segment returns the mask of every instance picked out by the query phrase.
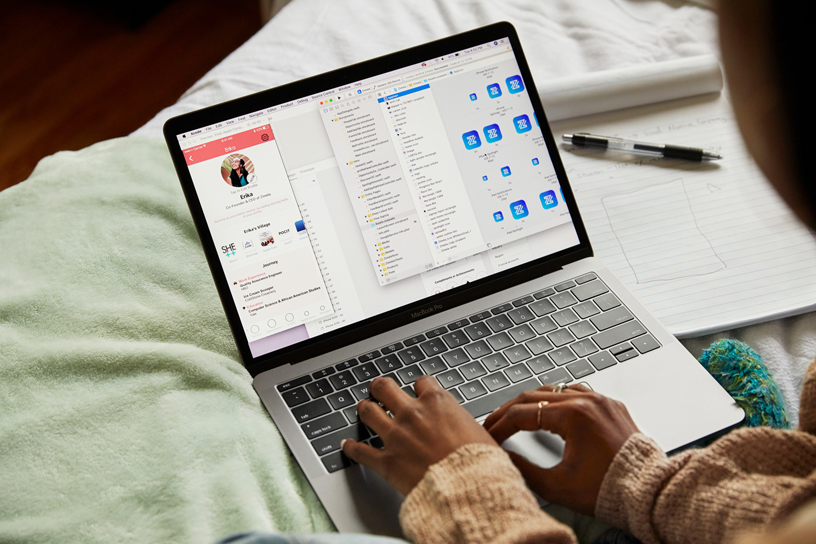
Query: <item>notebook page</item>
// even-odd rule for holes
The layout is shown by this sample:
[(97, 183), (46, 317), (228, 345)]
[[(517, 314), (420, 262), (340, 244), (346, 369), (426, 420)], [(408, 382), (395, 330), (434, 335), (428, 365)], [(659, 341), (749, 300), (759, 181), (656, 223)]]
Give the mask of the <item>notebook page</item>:
[(702, 163), (626, 154), (561, 144), (561, 154), (595, 253), (675, 335), (682, 337), (709, 333), (813, 310), (816, 305), (816, 240), (806, 227), (798, 221), (760, 172), (743, 145), (730, 104), (720, 93), (557, 122), (551, 126), (558, 141), (563, 133), (584, 132), (654, 142), (707, 148), (723, 154), (724, 159)]

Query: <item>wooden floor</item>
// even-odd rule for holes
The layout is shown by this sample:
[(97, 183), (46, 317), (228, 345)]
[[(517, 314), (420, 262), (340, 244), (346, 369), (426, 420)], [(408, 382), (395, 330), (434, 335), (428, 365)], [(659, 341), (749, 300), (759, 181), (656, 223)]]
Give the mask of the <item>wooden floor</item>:
[(0, 191), (26, 179), (40, 158), (61, 150), (76, 150), (102, 140), (126, 135), (145, 123), (163, 108), (174, 103), (185, 90), (261, 27), (259, 0), (176, 0), (136, 29), (128, 29), (123, 22), (72, 2), (27, 0), (18, 2), (4, 2), (0, 17), (0, 98)]

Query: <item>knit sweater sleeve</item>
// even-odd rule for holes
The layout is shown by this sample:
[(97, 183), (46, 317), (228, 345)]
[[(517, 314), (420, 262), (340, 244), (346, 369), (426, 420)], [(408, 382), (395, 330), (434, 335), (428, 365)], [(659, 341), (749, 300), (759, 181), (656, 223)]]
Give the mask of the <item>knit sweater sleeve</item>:
[(763, 529), (781, 520), (816, 494), (816, 436), (798, 431), (783, 431), (766, 428), (747, 428), (732, 432), (707, 448), (687, 451), (668, 458), (653, 441), (641, 434), (633, 435), (618, 453), (606, 474), (596, 504), (596, 516), (607, 523), (627, 529), (645, 543), (729, 542), (742, 532)]
[(400, 513), (400, 522), (407, 537), (417, 544), (434, 543), (488, 543), (504, 544), (517, 543), (572, 544), (576, 542), (574, 533), (567, 527), (543, 512), (508, 455), (499, 447), (480, 444), (471, 444), (462, 447), (429, 469), (421, 481), (407, 496)]

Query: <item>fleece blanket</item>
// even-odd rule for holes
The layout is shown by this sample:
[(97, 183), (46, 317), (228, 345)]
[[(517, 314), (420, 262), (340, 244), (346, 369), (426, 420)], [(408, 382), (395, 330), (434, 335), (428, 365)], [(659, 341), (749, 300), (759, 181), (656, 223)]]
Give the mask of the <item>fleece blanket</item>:
[(166, 147), (157, 139), (125, 138), (98, 144), (76, 153), (59, 153), (42, 161), (27, 181), (0, 193), (0, 430), (0, 542), (139, 542), (210, 542), (239, 531), (310, 532), (334, 529), (252, 388), (251, 379), (241, 364)]

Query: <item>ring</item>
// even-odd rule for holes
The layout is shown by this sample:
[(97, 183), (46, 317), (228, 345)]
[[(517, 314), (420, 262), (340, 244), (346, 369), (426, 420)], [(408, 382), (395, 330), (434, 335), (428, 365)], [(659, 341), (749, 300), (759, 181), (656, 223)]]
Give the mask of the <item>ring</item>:
[(538, 428), (541, 428), (541, 416), (543, 407), (549, 404), (547, 401), (540, 401), (538, 404), (537, 425)]
[(560, 393), (565, 389), (567, 388), (567, 384), (565, 383), (558, 383), (560, 384), (556, 385), (553, 391), (555, 393)]

